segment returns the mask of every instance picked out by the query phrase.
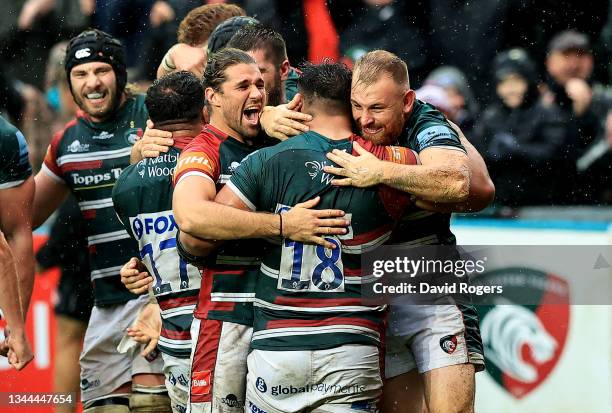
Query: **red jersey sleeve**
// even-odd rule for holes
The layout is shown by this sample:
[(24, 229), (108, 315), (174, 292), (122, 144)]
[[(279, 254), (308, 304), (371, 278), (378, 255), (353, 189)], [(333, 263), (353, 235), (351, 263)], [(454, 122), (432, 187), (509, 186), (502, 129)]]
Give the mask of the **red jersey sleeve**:
[(185, 148), (180, 155), (174, 174), (173, 181), (174, 186), (177, 186), (181, 180), (188, 176), (200, 176), (212, 180), (215, 184), (219, 178), (220, 172), (220, 165), (219, 148), (221, 143), (220, 139), (205, 132), (203, 132), (192, 140)]

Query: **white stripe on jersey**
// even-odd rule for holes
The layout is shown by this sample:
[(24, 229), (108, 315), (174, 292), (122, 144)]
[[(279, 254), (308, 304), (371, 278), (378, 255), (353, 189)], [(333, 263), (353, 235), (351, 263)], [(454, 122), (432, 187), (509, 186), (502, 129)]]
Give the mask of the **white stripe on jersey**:
[(110, 267), (91, 271), (91, 280), (108, 277), (112, 276), (119, 275), (122, 266), (117, 266), (113, 267)]
[(439, 242), (437, 235), (434, 234), (413, 240), (405, 242), (398, 243), (393, 245), (403, 246), (416, 245), (431, 245), (438, 244)]
[(269, 276), (269, 277), (277, 279), (281, 271), (273, 269), (269, 267), (263, 263), (261, 263), (260, 267), (260, 271), (265, 275)]
[(301, 326), (297, 327), (275, 328), (258, 331), (253, 333), (252, 339), (253, 341), (278, 337), (285, 337), (303, 335), (337, 334), (346, 333), (365, 335), (378, 341), (380, 341), (380, 334), (376, 331), (366, 327), (347, 324), (338, 324), (340, 325), (308, 327)]
[(0, 189), (6, 189), (18, 186), (24, 182), (26, 181), (24, 180), (19, 180), (17, 181), (13, 181), (0, 184)]
[(106, 198), (88, 201), (79, 202), (78, 204), (81, 210), (82, 211), (95, 209), (99, 209), (111, 207), (113, 206), (113, 203), (112, 198), (108, 197), (110, 198)]
[(226, 184), (230, 179), (232, 175), (227, 174), (224, 174), (220, 175), (218, 182), (220, 184)]
[(56, 163), (59, 167), (67, 163), (76, 162), (83, 162), (100, 160), (107, 159), (112, 159), (119, 158), (130, 155), (132, 148), (131, 146), (128, 147), (109, 151), (87, 152), (89, 153), (73, 154), (65, 155), (57, 158)]
[(166, 319), (172, 317), (180, 315), (193, 315), (196, 306), (197, 305), (193, 304), (191, 305), (187, 305), (173, 308), (164, 310), (161, 310), (161, 312), (162, 318)]
[(190, 350), (193, 342), (189, 339), (181, 340), (171, 339), (164, 337), (160, 335), (159, 337), (158, 344), (172, 349), (181, 350)]
[(115, 231), (91, 236), (88, 237), (88, 246), (108, 242), (124, 239), (130, 238), (129, 234), (124, 230)]
[(214, 184), (215, 184), (212, 178), (208, 175), (202, 172), (198, 171), (189, 171), (180, 177), (180, 178), (175, 185), (176, 188), (185, 178), (186, 178), (190, 176), (195, 176), (202, 177), (209, 180)]
[(226, 184), (238, 198), (240, 198), (252, 211), (256, 211), (257, 209), (255, 205), (234, 185), (230, 180)]
[(43, 171), (50, 177), (56, 181), (60, 183), (65, 183), (64, 179), (63, 179), (48, 168), (44, 162), (43, 163), (41, 167), (42, 171)]
[(342, 244), (342, 252), (349, 254), (362, 254), (375, 249), (386, 242), (391, 236), (391, 231), (390, 231), (383, 234), (379, 237), (368, 242), (362, 244), (349, 246), (349, 245)]
[(230, 293), (216, 292), (218, 293), (213, 292), (211, 295), (211, 301), (220, 302), (252, 302), (255, 297), (255, 293)]
[(301, 307), (275, 304), (256, 298), (253, 301), (254, 306), (272, 310), (280, 311), (284, 310), (287, 311), (311, 313), (344, 312), (359, 312), (382, 311), (386, 309), (387, 305), (375, 306), (340, 306), (336, 305), (331, 307)]

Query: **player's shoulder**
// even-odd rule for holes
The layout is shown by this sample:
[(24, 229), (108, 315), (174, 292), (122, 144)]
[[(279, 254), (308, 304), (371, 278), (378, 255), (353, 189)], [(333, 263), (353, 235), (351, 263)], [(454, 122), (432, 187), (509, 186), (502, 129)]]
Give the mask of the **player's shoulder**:
[(181, 156), (185, 156), (192, 152), (218, 152), (221, 144), (226, 137), (215, 133), (208, 127), (204, 127), (200, 133), (196, 136), (184, 147), (182, 151)]
[(63, 128), (55, 133), (50, 143), (51, 147), (57, 149), (64, 145), (68, 145), (80, 135), (81, 124), (79, 126), (79, 120), (81, 116), (79, 113), (77, 115), (65, 124)]
[(13, 151), (21, 146), (26, 144), (25, 138), (18, 128), (0, 116), (0, 138), (1, 152), (5, 153), (4, 152), (12, 150)]

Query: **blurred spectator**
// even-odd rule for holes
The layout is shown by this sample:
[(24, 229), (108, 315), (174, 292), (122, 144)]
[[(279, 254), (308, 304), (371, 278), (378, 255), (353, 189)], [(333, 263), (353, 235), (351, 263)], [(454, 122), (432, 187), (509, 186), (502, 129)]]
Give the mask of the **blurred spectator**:
[(153, 4), (149, 14), (149, 27), (144, 46), (146, 58), (140, 59), (138, 76), (148, 80), (152, 80), (156, 78), (156, 70), (163, 57), (165, 52), (177, 42), (177, 31), (180, 37), (181, 29), (178, 24), (183, 24), (186, 16), (193, 15), (194, 10), (209, 6), (202, 6), (202, 0), (157, 0)]
[(521, 37), (527, 32), (532, 21), (528, 19), (531, 8), (536, 7), (532, 2), (524, 0), (472, 0), (468, 1), (448, 0), (429, 0), (420, 3), (427, 11), (426, 23), (429, 43), (428, 48), (434, 66), (445, 65), (455, 66), (464, 73), (475, 97), (482, 106), (494, 95), (494, 88), (490, 82), (490, 64), (499, 52), (509, 47), (527, 43), (530, 39)]
[(84, 15), (79, 3), (74, 0), (3, 0), (2, 5), (2, 12), (0, 16), (0, 64), (6, 72), (8, 78), (17, 79), (40, 90), (44, 87), (44, 70), (49, 48), (59, 40), (72, 36), (90, 23), (88, 17)]
[(145, 44), (149, 29), (149, 13), (153, 6), (155, 0), (96, 0), (94, 13), (92, 16), (93, 22), (93, 26), (116, 37), (122, 41), (126, 48), (126, 57), (128, 67), (133, 68), (142, 59), (146, 59)]
[(483, 113), (482, 118), (478, 125), (474, 143), (485, 159), (496, 188), (496, 203), (507, 206), (517, 206), (547, 204), (554, 203), (559, 194), (568, 190), (558, 179), (560, 173), (567, 173), (559, 159), (565, 140), (565, 129), (560, 111), (556, 108), (544, 106), (539, 99), (538, 80), (534, 64), (523, 49), (512, 49), (499, 54), (494, 61), (494, 77), (497, 99)]
[[(56, 291), (55, 302), (56, 325), (54, 365), (54, 392), (65, 394), (79, 394), (79, 358), (85, 332), (93, 304), (93, 296), (91, 283), (89, 277), (89, 269), (87, 239), (84, 220), (75, 198), (71, 195), (59, 210), (57, 217), (51, 228), (49, 239), (38, 252), (36, 256), (39, 272), (59, 265), (61, 273), (60, 280)], [(57, 406), (56, 412), (76, 412), (76, 404)]]
[(465, 75), (457, 68), (450, 66), (443, 66), (436, 69), (429, 74), (425, 80), (425, 85), (434, 85), (442, 88), (446, 91), (450, 106), (448, 117), (460, 126), (460, 127), (469, 140), (473, 129), (475, 120), (478, 116), (479, 106), (475, 98)]
[[(338, 60), (339, 52), (338, 30), (333, 19), (335, 14), (331, 12), (339, 3), (352, 9), (354, 1), (342, 0), (252, 0), (244, 2), (246, 14), (256, 18), (262, 23), (271, 27), (282, 35), (286, 42), (288, 57), (290, 61), (299, 63), (306, 60), (314, 62), (319, 62), (326, 57)], [(343, 23), (347, 24), (346, 14)]]
[(436, 85), (429, 84), (415, 90), (416, 98), (422, 101), (430, 104), (434, 106), (446, 116), (450, 120), (456, 124), (456, 113), (447, 93), (445, 89)]
[(612, 91), (606, 86), (593, 82), (591, 77), (594, 66), (594, 59), (588, 37), (584, 34), (574, 31), (564, 31), (553, 37), (549, 45), (546, 62), (547, 76), (544, 91), (544, 101), (559, 108), (564, 116), (568, 135), (562, 157), (571, 176), (573, 191), (567, 193), (566, 203), (584, 203), (593, 200), (592, 178), (587, 175), (576, 175), (576, 160), (582, 156), (595, 141), (598, 137), (603, 136), (605, 130), (604, 125), (607, 113), (612, 101)]
[(410, 82), (413, 87), (421, 83), (427, 70), (427, 50), (424, 33), (416, 23), (416, 19), (411, 19), (409, 13), (414, 6), (412, 2), (406, 2), (390, 0), (362, 0), (365, 4), (354, 17), (350, 26), (340, 34), (341, 41), (340, 50), (342, 55), (347, 57), (353, 62), (370, 50), (381, 49), (392, 52), (397, 55), (408, 64), (410, 72)]

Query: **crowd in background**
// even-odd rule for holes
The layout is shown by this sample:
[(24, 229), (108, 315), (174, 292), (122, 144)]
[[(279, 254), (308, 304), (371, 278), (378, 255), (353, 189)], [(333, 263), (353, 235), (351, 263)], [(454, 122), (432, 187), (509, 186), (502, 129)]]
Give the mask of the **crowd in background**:
[[(609, 204), (612, 199), (611, 173), (612, 167), (612, 91), (609, 87), (612, 51), (612, 7), (608, 0), (579, 1), (573, 0), (362, 0), (245, 0), (227, 2), (241, 5), (249, 14), (279, 31), (284, 36), (290, 61), (295, 65), (305, 60), (318, 62), (325, 58), (344, 61), (348, 66), (367, 51), (380, 48), (396, 53), (408, 63), (412, 86), (418, 98), (434, 105), (459, 125), (486, 160), (497, 191), (495, 204), (516, 207), (531, 205)], [(34, 169), (38, 169), (53, 133), (72, 117), (76, 109), (65, 79), (62, 42), (87, 27), (98, 27), (122, 39), (127, 49), (130, 80), (144, 88), (154, 79), (156, 70), (166, 51), (176, 42), (179, 23), (190, 10), (201, 5), (223, 1), (186, 0), (5, 0), (0, 20), (0, 110), (21, 128), (28, 140)]]

